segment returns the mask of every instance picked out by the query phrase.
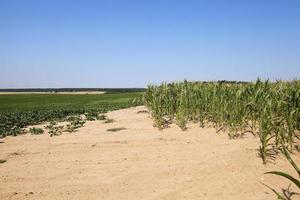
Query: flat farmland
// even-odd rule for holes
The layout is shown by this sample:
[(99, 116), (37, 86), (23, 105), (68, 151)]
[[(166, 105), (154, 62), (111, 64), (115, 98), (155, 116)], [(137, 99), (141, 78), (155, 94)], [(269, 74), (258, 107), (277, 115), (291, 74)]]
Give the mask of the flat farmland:
[(0, 112), (3, 111), (28, 110), (40, 108), (41, 109), (66, 108), (71, 108), (75, 106), (78, 106), (82, 108), (98, 108), (104, 105), (118, 105), (131, 103), (131, 100), (138, 97), (143, 94), (140, 92), (129, 92), (127, 93), (101, 94), (76, 94), (78, 93), (70, 94), (23, 94), (0, 94)]

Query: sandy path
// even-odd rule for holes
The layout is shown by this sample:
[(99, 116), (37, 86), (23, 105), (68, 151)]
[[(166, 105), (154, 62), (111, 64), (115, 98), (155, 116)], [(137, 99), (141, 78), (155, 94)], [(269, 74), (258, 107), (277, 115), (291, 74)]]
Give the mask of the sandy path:
[[(188, 130), (183, 133), (176, 125), (161, 132), (152, 126), (152, 122), (145, 113), (136, 114), (144, 107), (137, 107), (112, 112), (108, 115), (117, 121), (108, 125), (100, 121), (89, 122), (76, 133), (63, 135), (51, 138), (46, 134), (38, 136), (27, 135), (15, 137), (6, 137), (0, 145), (0, 159), (7, 159), (6, 163), (0, 164), (0, 199), (112, 199), (116, 200), (125, 199), (135, 200), (142, 199), (191, 199), (212, 200), (216, 199), (229, 200), (235, 199), (252, 200), (262, 200), (275, 199), (273, 194), (260, 183), (261, 181), (272, 186), (288, 186), (287, 182), (280, 178), (270, 175), (263, 175), (265, 171), (282, 169), (295, 174), (284, 158), (278, 158), (275, 164), (262, 165), (261, 160), (257, 156), (258, 139), (252, 137), (236, 140), (229, 140), (225, 134), (217, 135), (214, 129), (202, 129), (191, 123)], [(123, 126), (127, 129), (115, 133), (107, 132), (107, 128), (117, 128)], [(300, 161), (298, 153), (296, 161)]]

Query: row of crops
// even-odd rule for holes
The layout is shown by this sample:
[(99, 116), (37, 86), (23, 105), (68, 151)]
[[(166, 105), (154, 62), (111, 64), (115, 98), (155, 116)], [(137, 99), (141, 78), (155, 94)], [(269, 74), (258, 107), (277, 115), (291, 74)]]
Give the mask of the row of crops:
[(45, 109), (35, 109), (28, 111), (14, 111), (0, 112), (0, 137), (4, 137), (9, 135), (14, 136), (24, 133), (23, 129), (29, 125), (33, 125), (49, 121), (58, 121), (65, 120), (67, 116), (75, 115), (79, 115), (84, 114), (88, 116), (90, 115), (94, 116), (105, 113), (109, 111), (125, 108), (132, 106), (133, 104), (128, 103), (126, 104), (111, 105), (102, 106), (98, 108), (80, 108), (82, 107), (76, 108), (77, 107), (71, 108), (67, 108), (61, 107), (63, 108)]
[(167, 84), (167, 82), (158, 86), (149, 85), (144, 97), (144, 101), (146, 105), (150, 110), (156, 126), (161, 129), (168, 127), (169, 124), (175, 122), (181, 129), (185, 130), (188, 122), (191, 121), (199, 123), (201, 127), (212, 126), (216, 128), (218, 132), (222, 131), (228, 133), (230, 138), (238, 138), (250, 133), (260, 138), (259, 154), (265, 164), (269, 159), (274, 159), (279, 150), (284, 146), (291, 151), (298, 148), (300, 136), (300, 81), (296, 80), (287, 82), (281, 81), (273, 82), (258, 80), (253, 83), (244, 83), (240, 84), (236, 83), (216, 82), (190, 82), (186, 81)]
[(36, 125), (44, 122), (57, 121), (64, 121), (68, 119), (68, 116), (80, 115), (84, 114), (87, 118), (100, 115), (109, 111), (125, 108), (141, 104), (141, 99), (142, 93), (132, 92), (128, 93), (102, 94), (98, 95), (72, 95), (50, 94), (27, 94), (5, 95), (0, 95), (0, 137), (15, 136), (24, 133), (24, 128), (30, 125)]

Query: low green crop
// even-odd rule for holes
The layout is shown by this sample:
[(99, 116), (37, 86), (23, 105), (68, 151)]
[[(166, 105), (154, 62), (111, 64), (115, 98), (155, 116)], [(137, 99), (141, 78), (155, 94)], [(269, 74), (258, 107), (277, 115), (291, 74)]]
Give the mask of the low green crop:
[(29, 129), (29, 132), (34, 135), (37, 135), (45, 133), (43, 132), (45, 131), (41, 128), (33, 127)]
[(50, 125), (45, 126), (46, 129), (48, 129), (48, 134), (49, 132), (50, 137), (55, 136), (57, 136), (62, 134), (62, 129), (63, 131), (64, 126), (60, 126), (56, 123), (58, 122), (52, 121), (48, 124)]
[(70, 133), (75, 132), (78, 128), (83, 127), (86, 122), (82, 117), (78, 115), (73, 115), (75, 116), (69, 116), (67, 119), (68, 123), (69, 122), (66, 126), (66, 130), (65, 131)]
[(98, 112), (94, 110), (95, 111), (90, 111), (85, 113), (86, 120), (89, 121), (93, 121), (97, 119), (99, 115), (99, 112)]
[(0, 138), (2, 138), (11, 135), (15, 136), (24, 133), (24, 128), (30, 125), (34, 125), (49, 121), (58, 121), (65, 120), (66, 117), (73, 115), (80, 115), (87, 114), (89, 119), (93, 120), (97, 119), (104, 120), (102, 115), (98, 113), (106, 113), (106, 112), (129, 107), (136, 105), (132, 100), (135, 98), (140, 98), (143, 94), (140, 92), (116, 93), (116, 92), (112, 94), (108, 93), (99, 95), (74, 95), (70, 94), (66, 95), (62, 94), (27, 94), (5, 95), (0, 95)]

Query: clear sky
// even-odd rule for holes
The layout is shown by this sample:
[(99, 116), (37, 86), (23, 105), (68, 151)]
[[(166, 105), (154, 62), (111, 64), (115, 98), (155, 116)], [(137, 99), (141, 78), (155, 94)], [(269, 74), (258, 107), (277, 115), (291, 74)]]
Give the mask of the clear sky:
[(0, 0), (0, 88), (61, 87), (143, 87), (150, 83), (158, 83), (184, 79), (193, 80), (254, 80), (258, 77), (274, 79), (291, 79), (300, 77), (300, 0), (293, 0), (161, 0), (34, 0)]

